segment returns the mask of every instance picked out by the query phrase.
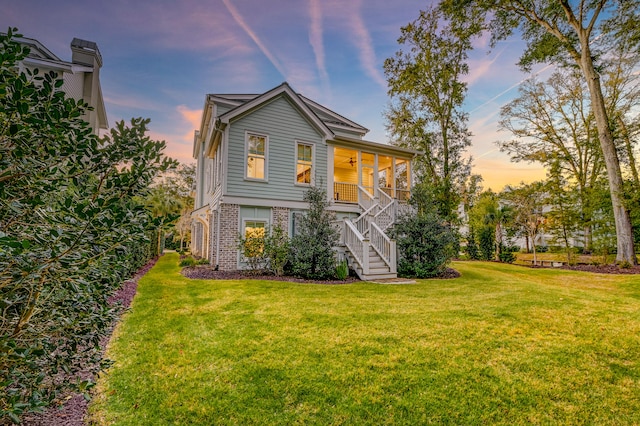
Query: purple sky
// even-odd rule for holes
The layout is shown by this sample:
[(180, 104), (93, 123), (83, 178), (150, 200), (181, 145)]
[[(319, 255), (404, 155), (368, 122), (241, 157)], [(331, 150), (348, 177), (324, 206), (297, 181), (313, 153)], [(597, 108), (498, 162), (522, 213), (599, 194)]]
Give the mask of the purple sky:
[[(15, 26), (26, 37), (37, 39), (63, 60), (71, 60), (70, 42), (75, 37), (97, 42), (104, 61), (100, 76), (110, 125), (134, 117), (151, 118), (151, 137), (167, 141), (169, 155), (185, 163), (191, 162), (193, 133), (199, 126), (201, 112), (206, 93), (262, 93), (286, 81), (298, 92), (369, 128), (368, 141), (388, 142), (383, 115), (388, 99), (382, 63), (397, 51), (400, 28), (416, 18), (429, 0), (186, 0), (178, 1), (154, 0), (3, 0), (0, 15), (0, 32)], [(469, 86), (466, 109), (470, 114), (469, 126), (474, 135), (469, 153), (474, 156), (474, 172), (483, 175), (485, 188), (500, 190), (504, 184), (538, 179), (544, 176), (540, 168), (512, 162), (496, 148), (494, 141), (508, 138), (509, 134), (498, 131), (497, 121), (500, 107), (517, 94), (518, 84), (526, 77), (515, 65), (522, 48), (520, 41), (503, 42), (490, 52), (486, 40), (478, 40), (470, 61)]]

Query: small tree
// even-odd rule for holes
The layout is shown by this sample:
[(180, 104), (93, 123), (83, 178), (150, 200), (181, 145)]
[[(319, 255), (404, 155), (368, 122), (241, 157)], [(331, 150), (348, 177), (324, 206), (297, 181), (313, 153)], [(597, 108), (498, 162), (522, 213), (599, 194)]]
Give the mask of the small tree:
[(283, 275), (286, 264), (288, 261), (290, 249), (290, 241), (289, 237), (285, 231), (281, 226), (277, 225), (266, 234), (264, 242), (264, 254), (267, 261), (266, 264), (270, 272), (277, 276)]
[(521, 183), (519, 187), (508, 187), (501, 195), (503, 199), (510, 203), (513, 209), (513, 217), (512, 226), (513, 230), (516, 235), (525, 237), (531, 244), (533, 252), (533, 260), (534, 266), (537, 262), (536, 251), (536, 240), (543, 227), (544, 221), (543, 209), (547, 196), (543, 182), (534, 182), (530, 184)]
[(254, 228), (247, 231), (245, 235), (239, 235), (238, 240), (238, 248), (240, 251), (242, 258), (248, 265), (250, 270), (255, 273), (261, 271), (265, 268), (266, 264), (265, 242), (266, 234), (264, 228)]
[(480, 260), (480, 254), (477, 242), (475, 236), (475, 230), (471, 227), (466, 238), (467, 242), (466, 247), (466, 251), (467, 255), (470, 260)]
[(306, 278), (321, 279), (329, 279), (334, 277), (336, 260), (333, 248), (337, 245), (339, 238), (338, 230), (334, 226), (335, 214), (327, 210), (328, 204), (326, 191), (319, 187), (311, 187), (304, 193), (304, 201), (309, 202), (309, 209), (302, 217), (297, 226), (297, 233), (292, 237), (290, 257), (292, 274)]
[[(398, 275), (407, 277), (426, 278), (442, 275), (451, 259), (456, 255), (457, 239), (450, 226), (445, 223), (436, 212), (434, 208), (428, 210), (424, 204), (420, 202), (421, 206), (417, 213), (404, 215), (399, 219), (390, 232), (391, 236), (396, 239), (397, 247), (399, 252), (398, 265)], [(416, 205), (416, 199), (412, 197), (412, 203)]]

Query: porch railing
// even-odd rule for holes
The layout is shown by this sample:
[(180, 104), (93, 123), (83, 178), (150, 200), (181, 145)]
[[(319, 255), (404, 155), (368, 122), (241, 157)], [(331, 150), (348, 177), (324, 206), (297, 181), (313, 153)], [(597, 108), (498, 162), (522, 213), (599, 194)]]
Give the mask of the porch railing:
[(334, 182), (334, 200), (339, 202), (352, 203), (358, 203), (358, 185), (350, 183)]

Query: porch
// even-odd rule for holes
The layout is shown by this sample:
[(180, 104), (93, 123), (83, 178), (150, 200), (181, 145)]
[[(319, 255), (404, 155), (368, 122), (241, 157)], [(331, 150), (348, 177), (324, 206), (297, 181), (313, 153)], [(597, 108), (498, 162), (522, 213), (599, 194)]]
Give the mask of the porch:
[(330, 188), (332, 192), (331, 197), (336, 203), (358, 204), (359, 188), (364, 189), (369, 195), (375, 196), (378, 189), (390, 198), (402, 202), (408, 201), (411, 194), (411, 181), (410, 164), (411, 158), (403, 157), (393, 153), (379, 153), (346, 147), (334, 146), (333, 151), (333, 179)]

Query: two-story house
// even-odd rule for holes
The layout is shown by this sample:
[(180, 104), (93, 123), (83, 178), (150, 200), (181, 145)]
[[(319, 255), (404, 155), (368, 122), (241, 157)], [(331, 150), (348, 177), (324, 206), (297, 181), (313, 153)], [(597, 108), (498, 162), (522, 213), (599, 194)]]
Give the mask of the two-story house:
[(191, 250), (196, 255), (209, 259), (212, 265), (221, 270), (243, 269), (244, 265), (237, 246), (238, 237), (259, 228), (266, 229), (278, 225), (294, 236), (297, 219), (309, 206), (302, 200), (305, 192), (311, 185), (322, 185), (326, 190), (330, 207), (340, 221), (342, 246), (335, 249), (349, 260), (350, 266), (363, 279), (396, 277), (396, 244), (385, 234), (410, 196), (411, 182), (411, 162), (416, 152), (393, 146), (363, 140), (368, 129), (293, 91), (287, 82), (265, 93), (248, 95), (212, 94), (206, 96), (200, 128), (195, 132), (193, 154), (196, 161), (196, 191)]
[(29, 38), (21, 37), (14, 40), (29, 47), (30, 51), (28, 55), (19, 65), (22, 69), (38, 69), (42, 73), (53, 71), (57, 73), (59, 78), (64, 79), (61, 89), (67, 96), (76, 100), (83, 100), (93, 109), (86, 112), (83, 119), (89, 123), (95, 134), (99, 134), (100, 129), (107, 129), (108, 125), (106, 111), (100, 81), (100, 70), (102, 66), (102, 56), (95, 42), (74, 38), (70, 45), (72, 57), (70, 62), (62, 60), (37, 40)]

